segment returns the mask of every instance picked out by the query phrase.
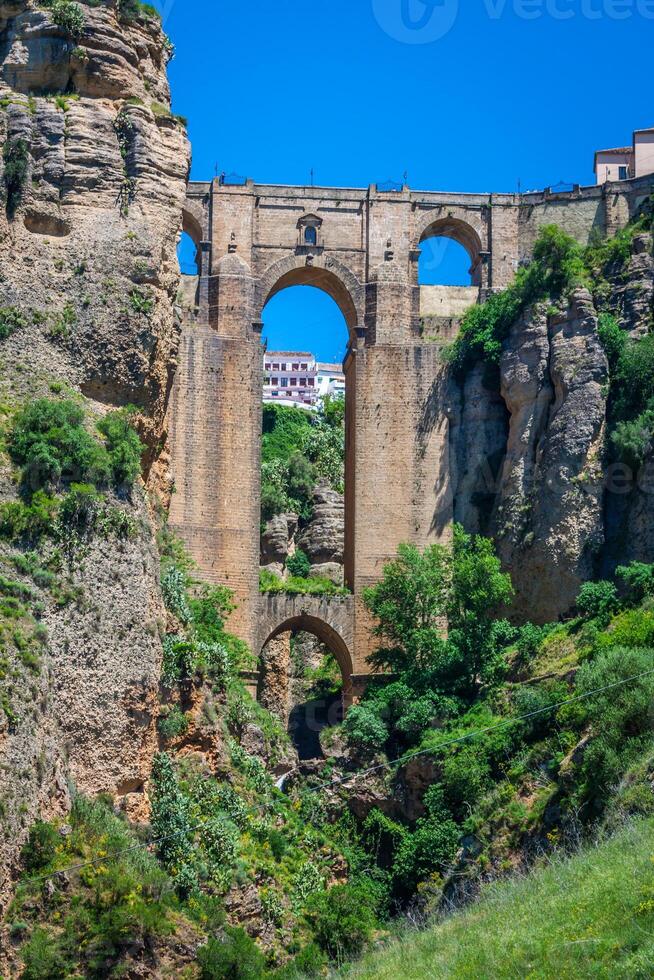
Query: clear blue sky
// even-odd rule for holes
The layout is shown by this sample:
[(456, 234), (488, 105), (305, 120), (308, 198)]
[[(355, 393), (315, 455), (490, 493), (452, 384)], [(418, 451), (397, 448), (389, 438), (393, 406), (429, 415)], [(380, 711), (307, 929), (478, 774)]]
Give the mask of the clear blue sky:
[[(193, 150), (193, 179), (210, 179), (217, 168), (269, 183), (308, 184), (312, 167), (317, 185), (363, 186), (390, 178), (400, 181), (405, 171), (412, 188), (472, 191), (535, 189), (562, 181), (593, 183), (592, 160), (595, 148), (628, 144), (633, 129), (654, 124), (654, 106), (651, 63), (654, 34), (654, 0), (248, 0), (156, 0), (177, 50), (170, 68), (174, 110), (188, 117)], [(330, 301), (308, 301), (316, 290), (302, 289), (283, 292), (267, 307), (265, 321), (271, 346), (309, 347), (325, 358), (334, 356), (335, 329), (345, 330)], [(462, 281), (463, 261), (454, 248), (437, 253), (442, 281)]]

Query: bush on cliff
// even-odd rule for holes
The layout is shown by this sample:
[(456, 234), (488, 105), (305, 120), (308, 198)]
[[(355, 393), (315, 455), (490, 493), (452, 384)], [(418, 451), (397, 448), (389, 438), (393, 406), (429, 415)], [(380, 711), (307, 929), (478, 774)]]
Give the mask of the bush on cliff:
[(534, 246), (532, 260), (529, 265), (518, 270), (512, 283), (505, 289), (490, 296), (485, 303), (470, 308), (463, 318), (459, 335), (447, 352), (448, 359), (459, 376), (464, 376), (478, 360), (482, 360), (492, 364), (498, 363), (503, 343), (512, 326), (528, 307), (539, 301), (558, 301), (576, 287), (590, 284), (582, 247), (555, 224), (543, 227)]
[(141, 444), (137, 434), (130, 424), (131, 412), (126, 409), (108, 413), (98, 424), (98, 429), (105, 437), (104, 443), (92, 435), (85, 426), (85, 411), (76, 401), (41, 398), (26, 404), (15, 416), (8, 442), (9, 451), (13, 461), (21, 467), (23, 487), (31, 493), (49, 485), (55, 487), (72, 482), (85, 483), (100, 486), (132, 484), (140, 471)]

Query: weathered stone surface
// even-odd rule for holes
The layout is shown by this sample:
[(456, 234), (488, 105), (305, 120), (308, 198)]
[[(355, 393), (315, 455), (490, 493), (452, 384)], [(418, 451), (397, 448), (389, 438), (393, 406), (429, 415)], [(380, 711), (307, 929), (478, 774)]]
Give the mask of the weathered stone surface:
[[(126, 24), (118, 21), (114, 4), (83, 7), (86, 25), (81, 41), (75, 44), (52, 22), (50, 11), (25, 3), (0, 3), (0, 26), (4, 42), (0, 56), (0, 96), (9, 103), (0, 116), (0, 138), (11, 141), (25, 139), (30, 153), (21, 202), (13, 221), (1, 215), (0, 269), (4, 304), (21, 306), (34, 312), (39, 320), (17, 338), (17, 348), (38, 347), (46, 371), (53, 350), (68, 380), (105, 404), (135, 402), (144, 408), (144, 429), (155, 442), (162, 423), (175, 362), (179, 326), (173, 309), (180, 276), (175, 253), (189, 164), (189, 145), (183, 128), (169, 113), (169, 96), (162, 31), (158, 21), (146, 18)], [(71, 54), (86, 45), (90, 57), (81, 63)], [(67, 320), (62, 329), (57, 318), (66, 310)], [(73, 93), (54, 97), (41, 94), (47, 92)], [(146, 302), (139, 307), (137, 292)]]
[[(82, 4), (86, 29), (75, 42), (53, 23), (51, 11), (26, 0), (0, 3), (0, 138), (11, 144), (22, 138), (27, 146), (27, 169), (15, 213), (0, 211), (0, 305), (17, 307), (25, 323), (2, 343), (2, 399), (11, 402), (52, 393), (54, 381), (87, 395), (91, 413), (132, 402), (141, 408), (141, 430), (150, 445), (149, 463), (159, 446), (179, 337), (175, 303), (179, 280), (176, 248), (189, 163), (189, 146), (183, 127), (170, 116), (165, 44), (160, 25), (150, 18), (120, 23), (113, 0), (94, 6)], [(61, 609), (44, 595), (48, 640), (40, 675), (15, 692), (16, 719), (0, 722), (0, 794), (6, 802), (5, 834), (0, 842), (0, 905), (8, 897), (10, 872), (32, 820), (62, 813), (69, 804), (69, 785), (84, 793), (110, 792), (135, 817), (148, 813), (144, 792), (157, 742), (158, 685), (162, 652), (159, 630), (165, 618), (159, 594), (159, 565), (148, 508), (142, 490), (136, 487), (132, 500), (123, 501), (140, 529), (134, 541), (99, 540), (69, 571), (81, 597)], [(0, 474), (0, 493), (5, 499), (17, 492), (4, 462)]]
[(313, 494), (313, 512), (311, 518), (298, 537), (298, 547), (307, 554), (312, 567), (312, 574), (325, 576), (340, 585), (343, 581), (344, 541), (344, 500), (342, 495), (331, 489), (327, 483), (321, 482), (315, 488)]
[(280, 514), (273, 517), (268, 521), (261, 536), (261, 551), (260, 560), (261, 566), (283, 578), (285, 564), (291, 550), (291, 545), (298, 526), (298, 517), (294, 514)]
[(268, 642), (261, 652), (260, 665), (260, 679), (257, 697), (262, 705), (280, 718), (283, 724), (286, 725), (290, 708), (289, 699), (289, 681), (291, 669), (290, 633), (286, 632), (275, 637)]
[(634, 237), (632, 244), (632, 255), (625, 271), (613, 285), (613, 302), (621, 312), (621, 326), (628, 331), (632, 337), (638, 338), (646, 335), (652, 327), (654, 304), (654, 257), (652, 253), (652, 234), (644, 233)]
[(507, 450), (494, 521), (499, 551), (505, 566), (511, 570), (517, 594), (514, 612), (521, 617), (543, 622), (554, 620), (573, 606), (581, 584), (592, 576), (594, 562), (604, 540), (602, 451), (608, 377), (608, 364), (597, 334), (597, 319), (589, 293), (578, 290), (565, 314), (547, 317), (537, 310), (526, 322), (517, 323), (505, 346), (501, 364), (502, 392), (511, 415)]

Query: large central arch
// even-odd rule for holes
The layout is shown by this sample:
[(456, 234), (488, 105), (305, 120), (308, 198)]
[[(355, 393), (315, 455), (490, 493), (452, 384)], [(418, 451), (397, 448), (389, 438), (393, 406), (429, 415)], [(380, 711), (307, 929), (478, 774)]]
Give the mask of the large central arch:
[(278, 293), (287, 288), (295, 286), (311, 286), (321, 289), (335, 301), (342, 313), (347, 325), (351, 340), (355, 339), (357, 327), (364, 322), (364, 290), (357, 278), (347, 267), (332, 257), (308, 255), (295, 255), (279, 260), (267, 268), (258, 285), (256, 303), (260, 317), (267, 302)]

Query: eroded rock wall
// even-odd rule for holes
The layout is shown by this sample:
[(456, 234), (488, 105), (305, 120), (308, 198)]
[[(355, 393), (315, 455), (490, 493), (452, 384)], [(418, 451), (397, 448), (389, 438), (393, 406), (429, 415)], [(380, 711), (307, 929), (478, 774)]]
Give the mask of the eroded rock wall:
[[(58, 394), (84, 395), (90, 415), (133, 402), (141, 411), (141, 430), (154, 460), (163, 432), (163, 422), (175, 361), (179, 330), (175, 306), (179, 280), (176, 249), (189, 162), (189, 146), (183, 125), (171, 116), (166, 68), (168, 46), (158, 21), (147, 16), (126, 23), (112, 0), (96, 5), (81, 5), (85, 26), (75, 38), (53, 22), (51, 11), (31, 2), (0, 2), (0, 135), (6, 148), (0, 178), (6, 204), (0, 210), (0, 305), (20, 313), (17, 329), (0, 344), (0, 399), (10, 409), (29, 397)], [(38, 676), (16, 678), (7, 691), (13, 707), (9, 716), (0, 710), (0, 789), (4, 833), (0, 842), (0, 905), (9, 895), (12, 869), (30, 823), (67, 808), (72, 790), (113, 793), (137, 820), (148, 815), (143, 793), (156, 745), (156, 719), (164, 617), (158, 582), (159, 562), (144, 488), (136, 486), (130, 499), (119, 502), (129, 510), (138, 530), (131, 542), (101, 541), (65, 569), (76, 598), (61, 608), (44, 592), (43, 623), (49, 633)], [(6, 500), (17, 493), (6, 455), (0, 467), (0, 495)], [(24, 157), (24, 172), (18, 188), (12, 183), (8, 147)]]
[[(492, 535), (505, 568), (511, 572), (516, 592), (514, 618), (547, 623), (572, 612), (582, 583), (601, 574), (610, 575), (618, 564), (636, 560), (651, 561), (654, 556), (654, 472), (651, 457), (637, 474), (627, 474), (611, 463), (607, 448), (609, 401), (609, 365), (599, 337), (599, 314), (589, 291), (576, 290), (566, 309), (554, 310), (543, 305), (530, 310), (514, 324), (503, 346), (498, 373), (481, 364), (473, 368), (462, 383), (451, 382), (450, 403), (444, 410), (450, 414), (451, 473), (454, 515), (468, 530)], [(631, 258), (609, 277), (603, 301), (613, 310), (622, 329), (636, 341), (651, 331), (654, 294), (654, 261), (650, 234), (634, 237)]]

